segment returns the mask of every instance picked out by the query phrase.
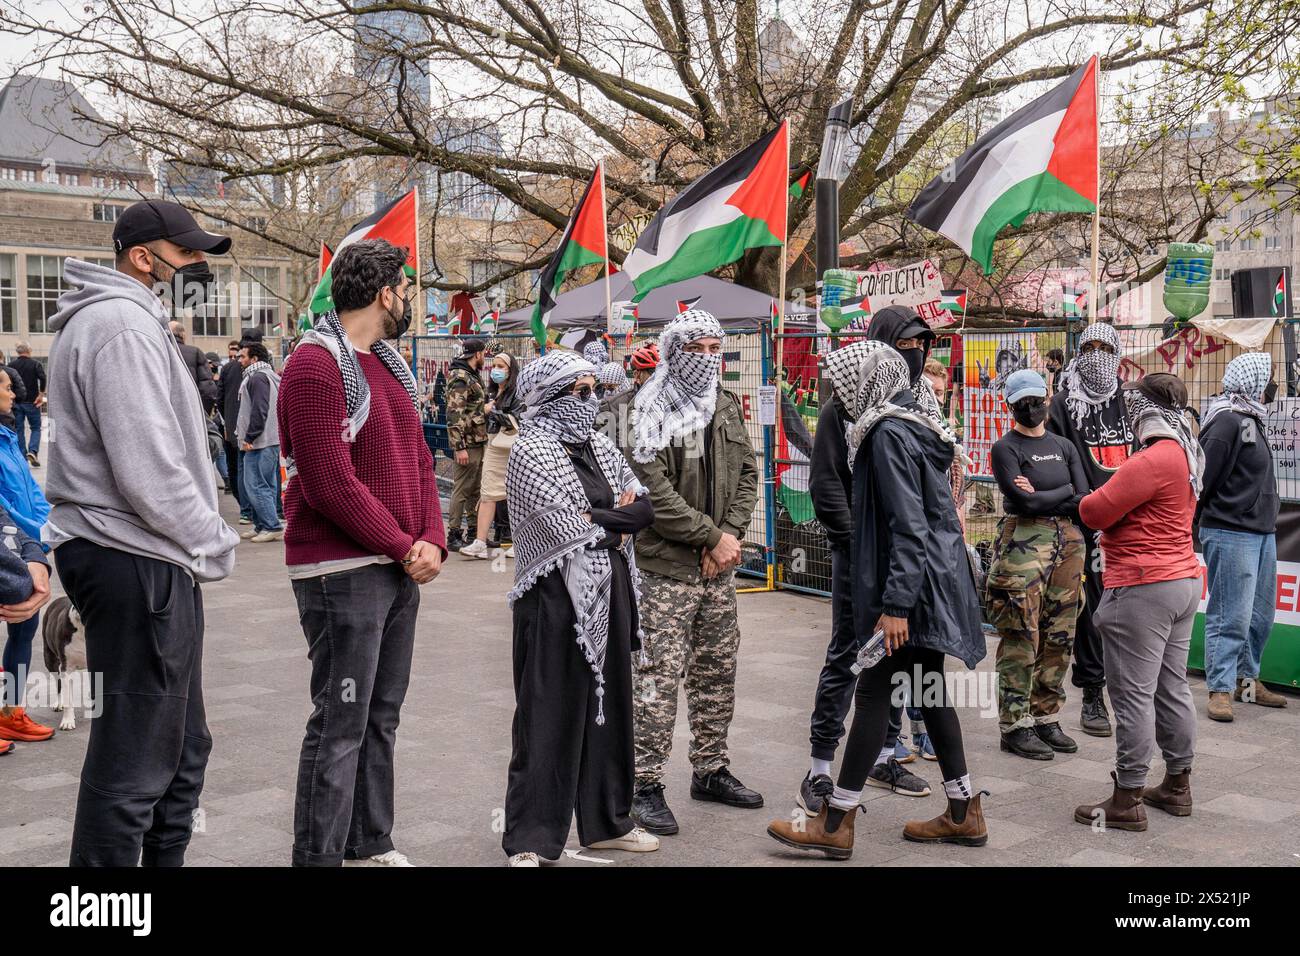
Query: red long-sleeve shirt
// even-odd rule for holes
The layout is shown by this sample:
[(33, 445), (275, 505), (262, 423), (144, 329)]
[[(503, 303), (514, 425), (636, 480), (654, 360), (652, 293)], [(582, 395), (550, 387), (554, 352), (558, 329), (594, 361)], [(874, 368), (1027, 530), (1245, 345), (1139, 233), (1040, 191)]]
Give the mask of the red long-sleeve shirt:
[(1192, 528), (1196, 500), (1189, 478), (1187, 455), (1176, 441), (1159, 439), (1125, 460), (1105, 485), (1082, 499), (1079, 506), (1080, 517), (1089, 527), (1100, 530), (1104, 558), (1103, 585), (1109, 589), (1199, 576), (1201, 572), (1193, 547)]
[(322, 347), (306, 345), (296, 351), (284, 369), (278, 400), (278, 421), (285, 454), (293, 456), (298, 472), (288, 483), (284, 494), (286, 562), (289, 566), (382, 554), (400, 563), (417, 540), (425, 540), (445, 550), (445, 534), (432, 457), (423, 437), (422, 425), (405, 388), (374, 354), (357, 353), (370, 388), (371, 405), (368, 419), (351, 443), (344, 440), (346, 405), (341, 375), (334, 357)]

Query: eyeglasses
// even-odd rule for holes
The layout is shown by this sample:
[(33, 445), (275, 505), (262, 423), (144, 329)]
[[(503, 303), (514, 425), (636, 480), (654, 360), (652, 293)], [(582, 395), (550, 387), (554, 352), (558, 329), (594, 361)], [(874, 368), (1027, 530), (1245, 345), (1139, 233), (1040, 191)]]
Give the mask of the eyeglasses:
[(573, 395), (585, 401), (589, 399), (593, 393), (593, 388), (590, 384), (582, 383), (575, 386), (572, 391)]

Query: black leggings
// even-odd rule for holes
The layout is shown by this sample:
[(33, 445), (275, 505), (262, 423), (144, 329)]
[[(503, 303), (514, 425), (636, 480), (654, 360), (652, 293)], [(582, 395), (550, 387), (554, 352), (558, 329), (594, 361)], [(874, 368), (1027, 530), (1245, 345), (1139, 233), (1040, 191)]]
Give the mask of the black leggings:
[(911, 679), (913, 702), (919, 705), (945, 781), (959, 779), (967, 773), (961, 730), (957, 715), (947, 696), (944, 680), (944, 656), (942, 652), (908, 644), (859, 675), (855, 693), (855, 711), (838, 780), (839, 788), (854, 792), (861, 791), (884, 745), (896, 688), (900, 703), (905, 703), (907, 695), (901, 676)]

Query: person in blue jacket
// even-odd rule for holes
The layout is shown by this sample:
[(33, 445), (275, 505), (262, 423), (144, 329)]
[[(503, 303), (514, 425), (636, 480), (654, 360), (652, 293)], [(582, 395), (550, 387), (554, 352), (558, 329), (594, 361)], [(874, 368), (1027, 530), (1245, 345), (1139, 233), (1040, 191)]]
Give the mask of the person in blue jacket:
[[(27, 715), (24, 706), (24, 692), (32, 656), (32, 645), (39, 626), (40, 616), (38, 611), (24, 620), (15, 620), (16, 615), (5, 614), (0, 618), (7, 621), (8, 634), (3, 653), (3, 669), (6, 675), (3, 703), (0, 707), (0, 740), (35, 742), (51, 739), (55, 729), (37, 723)], [(50, 513), (50, 507), (34, 478), (15, 431), (0, 424), (0, 504), (8, 515), (3, 521), (2, 531), (15, 526), (22, 535), (37, 543), (41, 540), (42, 529)], [(0, 370), (0, 419), (12, 413), (15, 397), (13, 384), (8, 374)], [(45, 574), (44, 594), (48, 599), (48, 573)]]

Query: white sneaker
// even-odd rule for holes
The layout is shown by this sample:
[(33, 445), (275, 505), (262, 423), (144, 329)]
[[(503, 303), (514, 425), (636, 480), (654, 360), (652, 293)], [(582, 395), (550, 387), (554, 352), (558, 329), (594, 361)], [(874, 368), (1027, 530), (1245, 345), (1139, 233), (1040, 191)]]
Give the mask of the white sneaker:
[(658, 837), (638, 827), (634, 827), (631, 831), (617, 838), (590, 844), (585, 848), (595, 850), (622, 850), (630, 852), (652, 852), (658, 850), (660, 846), (660, 841)]
[(241, 516), (238, 520), (238, 523), (242, 525), (247, 525), (252, 524), (252, 520)]
[(249, 540), (254, 543), (264, 543), (282, 540), (284, 536), (283, 531), (277, 531), (265, 530), (252, 536)]
[(490, 555), (489, 549), (485, 541), (476, 538), (472, 543), (460, 549), (459, 554), (466, 557), (480, 559), (488, 559)]
[(515, 559), (515, 550), (512, 544), (504, 552), (505, 557), (509, 559)]
[(522, 852), (509, 857), (507, 864), (508, 867), (525, 867), (540, 868), (540, 861), (538, 855), (532, 852)]
[(253, 538), (258, 532), (250, 529), (240, 532), (241, 539), (248, 540)]
[(404, 854), (394, 849), (381, 854), (358, 860), (343, 860), (343, 866), (376, 866), (409, 867), (414, 866)]

